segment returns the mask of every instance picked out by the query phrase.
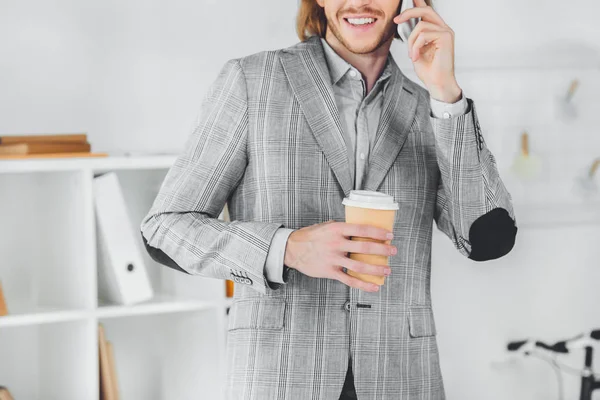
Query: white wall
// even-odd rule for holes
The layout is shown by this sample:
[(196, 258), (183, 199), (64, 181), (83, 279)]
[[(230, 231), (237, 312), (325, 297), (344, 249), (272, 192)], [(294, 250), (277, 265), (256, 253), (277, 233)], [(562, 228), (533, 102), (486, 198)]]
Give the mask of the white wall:
[[(88, 131), (94, 150), (114, 152), (179, 152), (191, 130), (203, 95), (225, 60), (267, 49), (283, 48), (296, 42), (294, 25), (297, 1), (265, 0), (147, 0), (105, 1), (60, 0), (3, 0), (0, 4), (0, 134)], [(509, 168), (518, 146), (518, 136), (524, 128), (531, 134), (532, 149), (545, 159), (545, 174), (536, 185), (525, 185), (504, 174), (517, 204), (553, 204), (568, 214), (582, 202), (572, 193), (573, 178), (600, 153), (600, 136), (595, 118), (600, 108), (600, 24), (600, 3), (590, 0), (567, 4), (556, 0), (520, 2), (485, 0), (437, 1), (437, 9), (456, 33), (457, 77), (466, 94), (476, 100), (485, 136), (503, 171)], [(507, 340), (532, 335), (551, 341), (594, 327), (600, 328), (600, 313), (592, 306), (599, 303), (600, 268), (598, 264), (600, 219), (594, 224), (542, 229), (521, 228), (515, 250), (506, 259), (479, 265), (462, 258), (444, 237), (436, 236), (433, 272), (433, 292), (443, 370), (449, 399), (474, 400), (523, 400), (555, 398), (555, 379), (549, 366), (532, 360), (516, 366), (491, 366)], [(581, 118), (571, 123), (561, 119), (554, 100), (565, 93), (571, 79), (580, 78), (582, 85), (574, 100)], [(403, 44), (396, 42), (392, 51), (404, 71), (415, 79)], [(571, 378), (566, 381), (570, 396), (574, 398), (578, 383)], [(581, 359), (575, 356), (567, 361), (576, 366)]]
[[(472, 262), (462, 257), (446, 237), (439, 234), (434, 237), (432, 294), (438, 329), (442, 365), (449, 399), (484, 400), (540, 400), (557, 398), (556, 378), (550, 366), (541, 361), (529, 360), (517, 365), (501, 364), (492, 367), (492, 361), (501, 360), (506, 340), (533, 337), (550, 342), (570, 337), (582, 331), (600, 327), (600, 312), (596, 306), (600, 301), (598, 286), (600, 279), (600, 218), (598, 196), (590, 200), (582, 200), (575, 191), (575, 178), (587, 168), (593, 158), (600, 156), (600, 141), (595, 121), (600, 105), (600, 69), (584, 68), (547, 69), (527, 69), (477, 70), (456, 73), (465, 93), (475, 99), (485, 139), (496, 156), (503, 178), (514, 198), (518, 222), (522, 221), (514, 250), (505, 258), (484, 264)], [(545, 173), (536, 181), (527, 183), (518, 180), (508, 171), (520, 145), (518, 135), (525, 128), (531, 135), (531, 150), (542, 158)], [(557, 110), (557, 98), (565, 92), (572, 78), (581, 80), (581, 88), (574, 99), (580, 118), (571, 122), (562, 118)], [(565, 375), (565, 398), (578, 398), (579, 380)], [(578, 218), (577, 213), (587, 208), (593, 209), (595, 219), (585, 224), (568, 224), (570, 218)], [(552, 213), (560, 213), (566, 225), (540, 227), (545, 219), (558, 218)], [(583, 353), (564, 358), (569, 365), (581, 367)], [(546, 210), (534, 219), (528, 216), (531, 207)]]

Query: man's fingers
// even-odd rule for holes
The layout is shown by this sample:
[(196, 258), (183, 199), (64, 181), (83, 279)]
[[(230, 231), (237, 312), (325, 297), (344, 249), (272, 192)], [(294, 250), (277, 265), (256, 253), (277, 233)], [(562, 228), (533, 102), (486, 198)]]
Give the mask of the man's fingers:
[(365, 282), (351, 276), (347, 274), (340, 270), (336, 274), (335, 278), (346, 285), (357, 289), (369, 292), (375, 292), (379, 291), (379, 286), (374, 284)]
[(343, 223), (343, 225), (340, 225), (340, 231), (343, 236), (348, 237), (361, 237), (374, 239), (379, 240), (389, 240), (393, 238), (393, 233), (384, 229), (371, 226), (367, 225), (355, 224)]
[(415, 28), (408, 38), (407, 44), (410, 54), (412, 54), (411, 50), (414, 43), (421, 32), (426, 31), (441, 31), (445, 29), (445, 28), (439, 26), (425, 21), (420, 21), (415, 27)]
[(372, 275), (377, 276), (389, 276), (391, 272), (390, 267), (386, 266), (377, 266), (350, 259), (351, 258), (344, 258), (339, 261), (339, 264), (349, 270), (351, 270), (357, 273)]
[(427, 6), (428, 7), (416, 7), (408, 9), (403, 12), (394, 18), (394, 23), (399, 24), (407, 21), (412, 18), (421, 18), (421, 20), (439, 25), (443, 27), (447, 27), (445, 22), (432, 8)]
[(410, 51), (411, 59), (416, 62), (420, 56), (420, 49), (432, 42), (436, 41), (440, 39), (445, 35), (451, 35), (451, 33), (447, 31), (440, 32), (421, 32), (415, 41), (413, 46)]
[(387, 244), (372, 242), (354, 240), (344, 240), (339, 249), (343, 252), (366, 254), (378, 255), (385, 256), (390, 256), (394, 255), (397, 250), (395, 246), (391, 246)]

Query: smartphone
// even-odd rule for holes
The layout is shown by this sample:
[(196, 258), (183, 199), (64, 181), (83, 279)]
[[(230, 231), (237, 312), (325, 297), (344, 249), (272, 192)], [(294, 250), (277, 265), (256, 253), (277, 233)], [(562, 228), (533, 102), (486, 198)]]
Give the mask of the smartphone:
[[(397, 31), (402, 41), (406, 43), (410, 35), (420, 20), (420, 18), (412, 18), (407, 21), (398, 25)], [(414, 4), (413, 0), (402, 0), (400, 12), (401, 13), (410, 8), (414, 8)]]

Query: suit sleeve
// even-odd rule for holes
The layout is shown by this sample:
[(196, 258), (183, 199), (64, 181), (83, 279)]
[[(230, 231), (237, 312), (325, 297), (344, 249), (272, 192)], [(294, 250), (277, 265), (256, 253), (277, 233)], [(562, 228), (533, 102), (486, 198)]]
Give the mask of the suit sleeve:
[(436, 143), (436, 150), (440, 175), (440, 180), (437, 195), (435, 218), (438, 228), (447, 235), (462, 254), (475, 261), (485, 261), (499, 258), (509, 253), (514, 246), (517, 230), (515, 217), (511, 198), (498, 173), (494, 157), (487, 147), (483, 138), (473, 101), (468, 99), (467, 113), (453, 118), (441, 119), (430, 116)]
[(271, 223), (240, 221), (225, 222), (217, 219), (226, 203), (241, 181), (248, 163), (246, 150), (248, 131), (248, 115), (246, 81), (239, 60), (231, 60), (224, 66), (203, 102), (197, 126), (190, 136), (182, 153), (168, 172), (150, 210), (141, 223), (141, 233), (147, 251), (155, 261), (186, 273), (220, 279), (230, 279), (240, 283), (249, 285), (260, 293), (266, 293), (267, 288), (276, 289), (278, 284), (266, 281), (265, 265), (271, 242), (276, 232), (282, 225)]

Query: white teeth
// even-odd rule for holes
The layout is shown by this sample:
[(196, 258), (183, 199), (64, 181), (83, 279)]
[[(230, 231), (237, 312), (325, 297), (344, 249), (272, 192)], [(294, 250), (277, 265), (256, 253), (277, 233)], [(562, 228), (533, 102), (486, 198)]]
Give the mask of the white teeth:
[(363, 25), (372, 23), (376, 20), (373, 18), (347, 18), (348, 22), (353, 25)]

